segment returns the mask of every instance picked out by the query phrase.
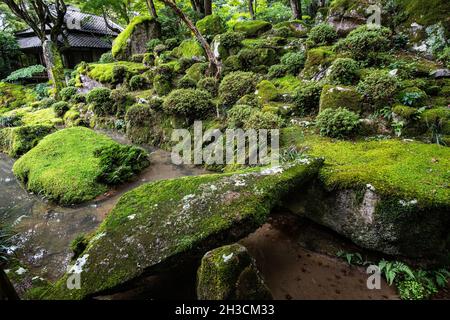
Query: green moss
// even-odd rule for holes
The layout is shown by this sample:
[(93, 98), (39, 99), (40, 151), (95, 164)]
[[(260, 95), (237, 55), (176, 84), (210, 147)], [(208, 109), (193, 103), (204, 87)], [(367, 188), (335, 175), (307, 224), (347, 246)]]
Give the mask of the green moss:
[(407, 16), (407, 24), (409, 25), (414, 22), (422, 25), (427, 26), (434, 24), (439, 21), (446, 22), (448, 27), (448, 12), (450, 12), (450, 3), (445, 0), (429, 0), (425, 1), (419, 0), (399, 0), (398, 2), (402, 5), (403, 9)]
[(27, 125), (57, 125), (62, 124), (62, 119), (57, 116), (54, 111), (52, 107), (36, 110), (30, 107), (25, 107), (8, 112), (3, 115), (8, 116), (14, 115), (19, 116), (21, 119), (22, 124)]
[(392, 108), (392, 112), (401, 117), (405, 119), (411, 119), (413, 115), (417, 114), (417, 110), (418, 109), (407, 106), (399, 104), (397, 104)]
[(194, 39), (187, 39), (182, 42), (178, 47), (172, 50), (172, 54), (177, 57), (180, 58), (186, 58), (201, 57), (205, 55), (204, 50), (198, 41)]
[(0, 82), (0, 115), (11, 110), (26, 106), (37, 100), (37, 96), (32, 87), (15, 84)]
[(124, 51), (127, 45), (128, 40), (132, 34), (136, 26), (145, 22), (152, 21), (152, 18), (151, 18), (147, 16), (135, 16), (128, 25), (116, 38), (113, 44), (112, 49), (112, 53), (113, 57), (116, 57)]
[(263, 174), (260, 168), (234, 174), (218, 175), (207, 175), (152, 182), (141, 186), (123, 195), (99, 228), (83, 255), (87, 259), (81, 274), (81, 290), (68, 290), (66, 284), (67, 274), (62, 278), (48, 294), (46, 298), (53, 299), (80, 299), (92, 296), (99, 292), (117, 287), (144, 274), (150, 274), (176, 266), (190, 257), (200, 257), (208, 250), (244, 236), (262, 224), (273, 207), (294, 187), (299, 187), (305, 183), (317, 172), (320, 162), (311, 160), (310, 165), (287, 165), (281, 173)]
[(272, 25), (268, 22), (260, 20), (251, 20), (249, 21), (240, 21), (235, 24), (233, 28), (234, 31), (238, 32), (242, 32), (248, 37), (255, 37), (271, 29)]
[(271, 82), (273, 83), (280, 93), (285, 94), (294, 94), (295, 90), (302, 85), (302, 81), (298, 78), (292, 75), (288, 75), (281, 78), (272, 79)]
[(302, 77), (309, 78), (313, 76), (323, 68), (328, 67), (333, 61), (336, 57), (335, 53), (332, 51), (332, 47), (319, 47), (308, 50), (304, 69), (301, 74)]
[(323, 88), (320, 99), (320, 111), (330, 108), (335, 109), (340, 108), (345, 108), (354, 112), (359, 113), (361, 112), (361, 108), (362, 98), (360, 94), (356, 90), (354, 87), (342, 86), (325, 85)]
[(202, 260), (197, 273), (197, 297), (201, 300), (231, 300), (235, 299), (242, 300), (251, 300), (255, 299), (260, 300), (271, 299), (272, 297), (268, 289), (265, 285), (256, 267), (254, 260), (249, 254), (245, 247), (239, 244), (232, 244), (215, 249), (206, 253)]
[(186, 70), (186, 75), (193, 79), (194, 81), (198, 82), (201, 78), (205, 77), (205, 73), (208, 67), (208, 63), (203, 63), (199, 62), (194, 64)]
[(0, 150), (6, 153), (12, 157), (17, 157), (25, 153), (35, 146), (45, 136), (51, 133), (55, 128), (51, 125), (28, 125), (24, 126), (9, 128), (5, 128), (0, 130)]
[(256, 87), (257, 92), (257, 96), (263, 101), (268, 102), (276, 99), (279, 95), (278, 91), (273, 83), (267, 80), (262, 80)]
[(73, 109), (73, 108), (68, 111), (65, 114), (63, 118), (64, 122), (67, 127), (76, 126), (79, 124), (80, 117), (80, 113), (77, 109)]
[(94, 154), (96, 150), (118, 144), (111, 139), (104, 135), (96, 133), (89, 129), (81, 127), (73, 127), (56, 132), (43, 138), (39, 144), (14, 163), (13, 172), (26, 187), (30, 191), (63, 204), (71, 204), (90, 200), (103, 193), (107, 190), (107, 186), (96, 181), (97, 177), (101, 174), (100, 161)]
[(197, 20), (196, 26), (202, 34), (208, 36), (212, 36), (220, 34), (224, 32), (225, 32), (225, 27), (223, 22), (219, 15), (208, 15), (202, 19), (198, 21)]
[(142, 64), (133, 62), (121, 61), (110, 63), (101, 63), (103, 64), (95, 63), (89, 65), (89, 70), (87, 74), (90, 78), (103, 83), (111, 83), (115, 80), (114, 77), (114, 67), (119, 66), (125, 68), (126, 77), (130, 77), (144, 72), (149, 69)]
[(444, 207), (449, 206), (450, 192), (448, 187), (449, 175), (448, 169), (450, 164), (450, 149), (442, 146), (395, 140), (371, 141), (366, 142), (336, 141), (314, 135), (305, 135), (297, 128), (288, 128), (283, 131), (281, 135), (283, 146), (296, 145), (300, 147), (310, 146), (309, 154), (325, 157), (325, 163), (320, 172), (320, 179), (328, 189), (350, 189), (371, 184), (379, 195), (406, 200), (416, 199), (420, 208), (431, 206)]

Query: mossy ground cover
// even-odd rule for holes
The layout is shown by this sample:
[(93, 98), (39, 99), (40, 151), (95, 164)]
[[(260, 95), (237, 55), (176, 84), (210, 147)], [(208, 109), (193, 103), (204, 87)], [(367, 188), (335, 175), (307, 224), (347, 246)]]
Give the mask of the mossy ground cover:
[(108, 186), (97, 181), (97, 177), (101, 174), (100, 159), (94, 155), (97, 150), (117, 145), (113, 140), (106, 136), (82, 127), (74, 127), (58, 131), (47, 136), (35, 147), (16, 161), (12, 171), (28, 190), (52, 200), (66, 205), (90, 200), (107, 191)]
[(254, 230), (264, 222), (273, 207), (294, 187), (299, 187), (316, 174), (321, 161), (311, 159), (304, 162), (268, 169), (257, 168), (233, 174), (218, 174), (159, 181), (143, 185), (123, 195), (117, 204), (99, 228), (80, 258), (83, 263), (81, 275), (81, 290), (68, 290), (66, 286), (67, 274), (46, 294), (46, 298), (80, 299), (92, 296), (105, 290), (110, 290), (142, 275), (175, 266), (188, 257), (200, 256), (208, 250), (230, 241), (236, 240)]
[(89, 69), (88, 76), (93, 79), (100, 82), (105, 83), (109, 83), (113, 82), (114, 75), (113, 70), (115, 66), (120, 66), (125, 67), (127, 72), (130, 76), (142, 73), (149, 68), (140, 63), (131, 62), (127, 61), (117, 61), (119, 62), (107, 63), (102, 64), (100, 63), (94, 63), (89, 65)]
[(3, 82), (0, 82), (0, 115), (9, 111), (15, 109), (25, 106), (30, 103), (34, 102), (37, 98), (35, 93), (30, 86), (24, 86), (16, 84), (12, 84)]
[(450, 175), (449, 169), (450, 165), (450, 149), (442, 146), (393, 139), (378, 141), (345, 141), (333, 140), (312, 134), (304, 133), (298, 128), (285, 128), (281, 135), (284, 146), (295, 145), (300, 148), (309, 148), (307, 152), (312, 155), (325, 157), (325, 163), (320, 172), (320, 178), (329, 189), (337, 188), (341, 189), (361, 187), (371, 184), (379, 194), (386, 196), (410, 201), (416, 199), (421, 208), (430, 206), (445, 207), (450, 206), (450, 191), (449, 187)]

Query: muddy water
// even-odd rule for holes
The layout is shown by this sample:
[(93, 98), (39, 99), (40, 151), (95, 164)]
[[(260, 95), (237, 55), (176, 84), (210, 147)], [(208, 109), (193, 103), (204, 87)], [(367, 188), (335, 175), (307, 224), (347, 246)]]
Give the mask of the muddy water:
[(308, 221), (287, 213), (277, 213), (272, 215), (268, 222), (246, 238), (241, 241), (255, 259), (258, 267), (275, 299), (285, 300), (298, 299), (306, 300), (313, 299), (375, 300), (398, 299), (397, 291), (381, 279), (381, 289), (369, 290), (366, 283), (368, 276), (365, 268), (357, 266), (351, 266), (335, 255), (340, 250), (347, 252), (364, 252), (360, 248), (330, 231)]
[[(204, 174), (204, 170), (188, 166), (176, 166), (171, 163), (170, 154), (164, 151), (146, 148), (150, 153), (151, 165), (132, 182), (119, 188), (112, 190), (93, 201), (82, 205), (69, 207), (61, 207), (47, 201), (36, 195), (28, 193), (18, 182), (12, 172), (14, 160), (0, 153), (0, 221), (6, 225), (11, 226), (17, 234), (14, 238), (14, 244), (12, 248), (19, 260), (35, 274), (49, 280), (56, 280), (64, 273), (71, 258), (70, 243), (79, 233), (88, 233), (94, 230), (114, 206), (123, 193), (146, 182), (183, 176)], [(124, 137), (116, 134), (110, 136), (122, 143), (129, 143)]]

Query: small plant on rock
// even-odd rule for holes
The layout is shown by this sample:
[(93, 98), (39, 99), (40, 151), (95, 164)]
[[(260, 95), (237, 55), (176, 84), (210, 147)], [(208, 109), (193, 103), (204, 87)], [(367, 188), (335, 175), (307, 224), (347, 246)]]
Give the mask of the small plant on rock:
[(335, 109), (326, 109), (320, 112), (316, 119), (316, 125), (319, 129), (321, 135), (330, 137), (335, 138), (341, 138), (349, 136), (355, 132), (359, 125), (359, 116), (355, 113), (344, 108), (339, 108)]

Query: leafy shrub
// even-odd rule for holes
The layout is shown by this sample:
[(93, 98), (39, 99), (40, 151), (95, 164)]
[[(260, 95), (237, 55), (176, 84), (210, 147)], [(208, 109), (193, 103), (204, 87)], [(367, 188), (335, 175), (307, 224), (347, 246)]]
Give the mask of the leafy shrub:
[(305, 114), (314, 112), (318, 110), (319, 106), (321, 93), (323, 88), (323, 84), (315, 82), (311, 82), (303, 86), (300, 86), (295, 92), (293, 98), (294, 105), (297, 107), (301, 114)]
[(135, 102), (135, 100), (133, 96), (129, 94), (126, 90), (122, 89), (115, 89), (111, 91), (110, 96), (111, 99), (113, 104), (113, 108), (112, 109), (116, 111), (116, 116), (121, 117), (125, 115), (128, 108), (128, 107), (132, 106)]
[(60, 96), (61, 100), (66, 101), (66, 102), (71, 100), (74, 95), (77, 94), (78, 90), (76, 87), (68, 86), (70, 87), (66, 87), (60, 90)]
[(412, 88), (407, 88), (399, 92), (399, 99), (404, 105), (411, 106), (421, 107), (427, 97), (427, 94), (422, 90), (416, 87), (410, 87)]
[(241, 46), (241, 42), (245, 37), (243, 33), (239, 32), (227, 31), (229, 32), (224, 33), (219, 36), (221, 47), (222, 45), (225, 49), (229, 49), (236, 48)]
[(156, 38), (154, 39), (152, 39), (147, 42), (146, 46), (148, 51), (151, 52), (154, 50), (156, 46), (162, 44), (162, 41), (160, 39)]
[(128, 75), (128, 71), (126, 67), (122, 65), (114, 65), (112, 71), (112, 82), (116, 84), (123, 83), (125, 79), (126, 79)]
[(162, 74), (158, 74), (154, 77), (153, 82), (153, 87), (155, 91), (159, 96), (163, 96), (169, 93), (172, 87), (172, 82), (171, 84), (170, 76)]
[(102, 54), (98, 62), (101, 63), (111, 63), (116, 61), (111, 52), (107, 52), (103, 54)]
[(244, 122), (244, 129), (248, 130), (249, 129), (253, 129), (257, 130), (262, 129), (275, 129), (280, 128), (283, 124), (283, 119), (279, 116), (270, 112), (265, 112), (258, 110), (251, 112), (249, 119), (248, 117)]
[(197, 83), (190, 77), (186, 75), (185, 75), (178, 81), (177, 86), (177, 87), (181, 89), (181, 88), (186, 89), (191, 88), (195, 88), (197, 87)]
[(97, 87), (92, 90), (87, 94), (86, 101), (92, 105), (92, 109), (95, 114), (100, 116), (111, 115), (115, 113), (114, 104), (111, 98), (111, 90), (107, 88)]
[(225, 31), (225, 27), (223, 22), (219, 15), (213, 14), (212, 15), (208, 15), (201, 19), (202, 20), (197, 21), (196, 25), (200, 32), (204, 35), (208, 37), (211, 37), (215, 35), (223, 33)]
[(39, 100), (49, 97), (49, 91), (51, 87), (49, 84), (45, 83), (41, 83), (37, 84), (34, 90), (36, 93)]
[(213, 96), (217, 96), (218, 86), (217, 80), (213, 77), (206, 77), (204, 78), (199, 80), (199, 81), (197, 84), (197, 88), (208, 92)]
[(20, 48), (16, 39), (14, 35), (10, 33), (6, 32), (0, 32), (0, 57), (1, 55), (0, 64), (0, 79), (2, 79), (10, 74), (13, 69), (18, 66), (19, 58), (21, 54)]
[(352, 84), (358, 80), (359, 76), (359, 68), (358, 63), (354, 60), (350, 58), (337, 58), (332, 64), (329, 70), (328, 79), (331, 83), (338, 85), (340, 84), (344, 85), (348, 85)]
[(268, 48), (254, 48), (252, 49), (248, 48), (244, 48), (239, 51), (237, 55), (243, 68), (247, 70), (253, 70), (260, 66), (269, 66), (274, 64), (277, 59), (275, 50)]
[(355, 132), (359, 124), (359, 116), (355, 113), (344, 108), (339, 108), (335, 109), (326, 109), (320, 112), (316, 119), (316, 124), (320, 131), (320, 135), (327, 136), (334, 138), (340, 138), (348, 136), (354, 132)]
[(443, 50), (438, 56), (438, 60), (442, 62), (447, 68), (450, 68), (450, 46), (448, 46), (443, 49)]
[(77, 93), (74, 95), (73, 96), (70, 101), (74, 103), (85, 103), (86, 101), (86, 95), (81, 93)]
[(22, 115), (14, 114), (10, 114), (12, 115), (5, 116), (1, 116), (0, 119), (0, 128), (13, 127), (19, 126), (22, 125), (22, 120), (21, 122)]
[(241, 61), (239, 56), (235, 55), (230, 55), (232, 56), (228, 56), (223, 63), (223, 73), (225, 74), (229, 74), (229, 73), (238, 71), (243, 68), (242, 65)]
[(249, 119), (251, 114), (255, 110), (252, 106), (246, 105), (241, 105), (237, 104), (227, 111), (227, 126), (230, 128), (242, 128), (244, 125), (245, 121)]
[(136, 75), (130, 78), (129, 85), (130, 89), (134, 91), (139, 90), (141, 90), (147, 88), (149, 84), (148, 84), (147, 80), (144, 76), (140, 75)]
[(175, 37), (171, 38), (169, 38), (164, 41), (164, 45), (170, 50), (178, 46), (180, 43), (181, 42), (179, 38)]
[(358, 84), (357, 89), (365, 98), (367, 102), (374, 104), (376, 106), (383, 106), (388, 104), (394, 97), (397, 91), (399, 85), (398, 80), (387, 72), (382, 70), (375, 70), (369, 74)]
[(316, 46), (321, 46), (325, 45), (330, 44), (335, 41), (337, 37), (337, 33), (336, 32), (332, 26), (326, 23), (321, 23), (311, 29), (308, 35), (308, 42)]
[(53, 98), (44, 98), (46, 99), (42, 99), (39, 103), (38, 109), (43, 109), (51, 107), (53, 104), (57, 102), (57, 100)]
[(368, 29), (365, 24), (350, 32), (346, 38), (339, 41), (336, 45), (336, 50), (339, 52), (348, 52), (355, 60), (364, 60), (370, 53), (374, 53), (386, 51), (389, 49), (391, 43), (390, 39), (391, 35), (391, 31), (387, 28), (383, 27), (376, 29)]
[(281, 64), (285, 66), (288, 72), (294, 75), (298, 74), (303, 67), (304, 67), (305, 61), (305, 56), (303, 52), (288, 52), (282, 56), (280, 60)]
[(41, 65), (33, 65), (31, 66), (19, 69), (11, 73), (8, 77), (4, 79), (4, 81), (9, 82), (15, 82), (21, 80), (29, 79), (33, 77), (34, 75), (42, 73), (46, 71), (45, 67)]
[(254, 92), (259, 79), (257, 75), (251, 72), (247, 72), (237, 71), (229, 74), (224, 77), (219, 86), (219, 96), (223, 104), (227, 107), (229, 107), (236, 103), (238, 99), (246, 94)]
[(268, 73), (267, 75), (269, 79), (280, 78), (284, 76), (285, 76), (288, 71), (289, 68), (286, 66), (281, 64), (277, 64), (269, 67)]
[(133, 54), (130, 59), (131, 62), (139, 63), (143, 63), (144, 55), (145, 54)]
[(70, 109), (68, 103), (64, 101), (60, 101), (53, 104), (52, 107), (54, 110), (55, 114), (59, 117), (63, 117), (66, 112)]
[(207, 92), (202, 90), (196, 89), (175, 89), (168, 95), (163, 104), (163, 108), (166, 113), (185, 117), (189, 120), (193, 120), (195, 118), (200, 119), (212, 110), (212, 105), (210, 100), (212, 96)]
[(116, 185), (131, 180), (134, 175), (142, 170), (149, 165), (148, 156), (144, 150), (128, 145), (113, 144), (99, 149), (94, 152), (95, 157), (100, 159), (101, 172), (96, 179), (98, 182), (105, 183), (109, 185)]

